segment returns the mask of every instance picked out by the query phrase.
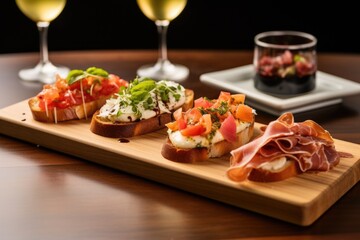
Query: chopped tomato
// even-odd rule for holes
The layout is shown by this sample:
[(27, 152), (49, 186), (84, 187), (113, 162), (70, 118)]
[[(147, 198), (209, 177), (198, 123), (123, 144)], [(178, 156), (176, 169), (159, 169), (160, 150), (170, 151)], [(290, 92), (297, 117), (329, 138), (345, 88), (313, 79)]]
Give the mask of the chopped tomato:
[(108, 78), (100, 77), (88, 77), (69, 85), (66, 80), (58, 76), (55, 83), (51, 85), (44, 85), (43, 89), (37, 96), (40, 101), (39, 106), (42, 110), (51, 109), (55, 107), (63, 109), (75, 105), (80, 105), (83, 101), (88, 102), (96, 100), (101, 97), (106, 97), (118, 92), (121, 86), (128, 87), (128, 82), (113, 74), (110, 74)]
[(175, 121), (165, 124), (170, 130), (175, 131), (185, 129), (187, 126), (186, 121), (182, 118), (180, 118)]
[(178, 122), (176, 121), (172, 121), (174, 122), (170, 122), (165, 124), (167, 128), (171, 130), (171, 131), (175, 131), (179, 130), (178, 126)]
[(198, 136), (205, 136), (218, 129), (226, 141), (233, 142), (237, 141), (237, 135), (236, 131), (237, 127), (237, 121), (239, 120), (247, 122), (253, 122), (254, 118), (253, 109), (248, 106), (243, 104), (245, 100), (245, 94), (236, 94), (232, 95), (228, 92), (221, 92), (218, 99), (214, 100), (210, 100), (203, 98), (199, 98), (194, 101), (194, 107), (186, 112), (182, 112), (181, 110), (177, 110), (174, 114), (176, 121), (169, 124), (167, 124), (168, 128), (174, 131), (179, 130), (183, 136), (189, 137)]
[(64, 79), (58, 78), (56, 82), (55, 83), (56, 88), (60, 90), (66, 90), (68, 87), (68, 83), (67, 85), (66, 79)]
[(39, 93), (38, 98), (42, 100), (46, 100), (47, 103), (51, 103), (52, 102), (57, 98), (59, 97), (59, 91), (55, 88), (50, 87), (46, 86), (45, 86), (43, 90)]
[(237, 137), (236, 134), (236, 123), (234, 118), (231, 114), (223, 121), (219, 130), (222, 135), (224, 138), (226, 140), (230, 142), (235, 142)]
[(206, 109), (212, 106), (213, 104), (213, 102), (209, 100), (202, 97), (199, 98), (195, 100), (194, 101), (194, 107), (197, 108), (202, 107)]
[(184, 118), (181, 118), (177, 120), (178, 128), (181, 130), (186, 128), (187, 126), (186, 122)]
[(206, 135), (210, 133), (212, 129), (212, 123), (211, 116), (210, 114), (206, 114), (204, 115), (203, 115), (200, 121), (200, 123), (204, 125), (205, 129), (205, 130), (202, 134), (202, 135)]
[(237, 104), (241, 104), (239, 103), (243, 104), (245, 101), (245, 94), (235, 94), (231, 96), (232, 98), (232, 103)]
[(221, 91), (219, 96), (218, 99), (218, 100), (222, 101), (226, 101), (228, 102), (231, 98), (231, 94), (228, 92)]
[(239, 104), (237, 108), (235, 114), (235, 116), (236, 118), (246, 122), (252, 122), (254, 117), (253, 114), (252, 108), (246, 105), (242, 104)]
[(66, 108), (70, 106), (71, 106), (71, 101), (70, 103), (69, 99), (65, 99), (61, 101), (56, 103), (57, 107), (58, 107), (62, 109)]
[(198, 108), (193, 108), (189, 110), (185, 113), (187, 122), (191, 124), (195, 124), (195, 123), (199, 122), (199, 121), (202, 116), (201, 112), (200, 111)]
[(189, 125), (184, 129), (180, 131), (183, 136), (187, 136), (188, 137), (193, 136), (197, 136), (203, 134), (206, 130), (206, 129), (202, 124), (198, 124), (196, 125)]
[(215, 108), (217, 108), (221, 106), (222, 102), (225, 102), (230, 104), (231, 100), (231, 94), (228, 92), (221, 91), (219, 96), (215, 103), (214, 103), (212, 107)]
[(231, 105), (229, 108), (230, 112), (234, 115), (235, 115), (236, 111), (238, 105)]

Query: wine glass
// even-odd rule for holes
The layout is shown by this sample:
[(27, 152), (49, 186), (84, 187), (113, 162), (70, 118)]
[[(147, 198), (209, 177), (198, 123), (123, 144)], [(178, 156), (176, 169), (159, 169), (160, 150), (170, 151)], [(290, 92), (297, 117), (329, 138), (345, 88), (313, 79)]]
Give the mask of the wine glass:
[(150, 77), (157, 80), (165, 80), (180, 81), (184, 80), (188, 77), (189, 73), (189, 69), (182, 65), (177, 64), (173, 64), (168, 60), (167, 53), (167, 49), (166, 36), (168, 27), (170, 22), (178, 16), (183, 10), (187, 4), (187, 0), (137, 0), (137, 3), (140, 9), (146, 17), (155, 22), (158, 30), (159, 36), (159, 56), (157, 61), (155, 65), (147, 65), (143, 66), (138, 69), (137, 74), (142, 77)]
[(27, 81), (37, 81), (42, 82), (48, 84), (54, 82), (56, 74), (60, 74), (64, 78), (70, 70), (66, 67), (53, 65), (49, 60), (48, 52), (47, 39), (47, 35), (48, 29), (50, 22), (56, 18), (63, 10), (66, 4), (66, 0), (15, 0), (18, 7), (27, 17), (36, 22), (39, 33), (40, 39), (40, 61), (34, 68), (19, 70), (19, 76), (22, 80)]

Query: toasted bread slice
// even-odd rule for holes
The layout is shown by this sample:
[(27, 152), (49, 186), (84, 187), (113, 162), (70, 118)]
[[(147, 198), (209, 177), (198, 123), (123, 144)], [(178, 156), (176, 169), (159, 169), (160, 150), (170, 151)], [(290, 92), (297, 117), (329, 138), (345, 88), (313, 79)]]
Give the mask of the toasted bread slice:
[[(132, 122), (118, 122), (114, 123), (110, 121), (104, 121), (102, 118), (98, 117), (99, 111), (96, 111), (93, 115), (90, 127), (90, 130), (94, 133), (102, 136), (114, 138), (119, 137), (132, 137), (145, 134), (151, 132), (164, 128), (166, 124), (172, 121), (172, 113), (164, 113), (148, 119)], [(187, 89), (185, 91), (186, 98), (185, 103), (180, 107), (185, 111), (192, 107), (194, 99), (194, 94), (193, 90)]]
[(110, 96), (100, 98), (95, 101), (88, 102), (84, 104), (74, 106), (63, 109), (50, 109), (46, 111), (41, 110), (39, 106), (39, 99), (36, 97), (29, 99), (28, 104), (31, 110), (34, 120), (45, 122), (53, 123), (70, 120), (79, 119), (90, 118), (94, 113), (96, 111), (103, 105)]
[(210, 148), (200, 147), (202, 148), (191, 148), (187, 149), (181, 148), (177, 148), (171, 143), (169, 139), (163, 144), (161, 152), (162, 156), (167, 159), (178, 162), (187, 163), (191, 163), (205, 161), (211, 158), (216, 157), (220, 157), (227, 154), (232, 150), (237, 148), (249, 142), (253, 135), (254, 127), (253, 123), (237, 134), (237, 139), (233, 142), (229, 142), (225, 140), (212, 144)]
[(271, 182), (284, 180), (291, 177), (295, 176), (301, 173), (302, 173), (297, 162), (293, 160), (287, 160), (283, 167), (275, 171), (263, 170), (265, 169), (260, 168), (252, 169), (248, 177), (248, 179), (252, 181), (263, 182)]

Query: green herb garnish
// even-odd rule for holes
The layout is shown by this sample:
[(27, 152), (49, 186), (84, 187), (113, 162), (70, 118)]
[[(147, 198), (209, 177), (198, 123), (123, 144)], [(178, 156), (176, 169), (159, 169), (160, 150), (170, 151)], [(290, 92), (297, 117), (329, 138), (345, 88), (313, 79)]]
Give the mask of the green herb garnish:
[(69, 85), (70, 85), (85, 78), (90, 76), (95, 77), (105, 78), (109, 76), (108, 72), (103, 69), (94, 67), (90, 67), (84, 71), (83, 70), (75, 69), (70, 71), (66, 79)]
[(298, 61), (304, 62), (305, 60), (306, 59), (302, 56), (298, 54), (297, 53), (294, 57), (294, 62), (300, 62)]
[[(123, 88), (118, 92), (118, 96), (121, 100), (120, 101), (120, 107), (118, 111), (122, 111), (122, 107), (130, 106), (132, 111), (137, 117), (141, 118), (142, 112), (146, 110), (160, 111), (158, 104), (158, 101), (162, 101), (165, 105), (170, 102), (170, 98), (169, 93), (177, 101), (179, 101), (181, 97), (181, 93), (178, 92), (184, 88), (180, 85), (176, 86), (170, 86), (163, 82), (162, 81), (158, 82), (150, 78), (144, 77), (136, 77), (133, 81), (132, 80), (127, 88)], [(127, 105), (125, 106), (125, 101)]]

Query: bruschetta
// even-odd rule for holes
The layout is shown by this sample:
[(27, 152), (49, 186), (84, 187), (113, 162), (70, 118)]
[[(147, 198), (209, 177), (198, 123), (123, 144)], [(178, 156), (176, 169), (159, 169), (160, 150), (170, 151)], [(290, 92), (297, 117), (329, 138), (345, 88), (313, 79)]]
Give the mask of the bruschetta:
[(228, 92), (222, 91), (217, 99), (211, 100), (203, 97), (199, 98), (194, 101), (194, 107), (186, 111), (177, 110), (174, 114), (175, 121), (166, 124), (168, 136), (166, 141), (162, 147), (161, 153), (164, 158), (178, 162), (190, 163), (204, 161), (214, 157), (219, 157), (229, 153), (232, 150), (249, 142), (253, 135), (255, 117), (256, 111), (245, 103), (245, 94), (236, 94), (232, 95)]
[(129, 86), (118, 93), (111, 98), (107, 100), (105, 105), (93, 115), (90, 127), (90, 130), (94, 133), (102, 136), (115, 138), (118, 137), (125, 137), (127, 138), (145, 134), (151, 132), (164, 128), (166, 124), (172, 121), (172, 114), (175, 110), (180, 109), (187, 110), (193, 106), (194, 93), (191, 89), (186, 89), (181, 85), (175, 82), (166, 80), (158, 81), (148, 78), (136, 78), (130, 82)]
[(28, 104), (31, 110), (34, 119), (38, 121), (55, 123), (63, 121), (78, 119), (86, 119), (92, 116), (94, 112), (98, 110), (106, 101), (106, 100), (119, 91), (120, 87), (128, 87), (128, 82), (127, 81), (114, 74), (110, 74), (102, 68), (91, 67), (86, 70), (71, 70), (66, 78), (63, 78), (58, 75), (54, 84), (47, 84), (43, 86), (43, 90), (36, 96), (28, 100)]

